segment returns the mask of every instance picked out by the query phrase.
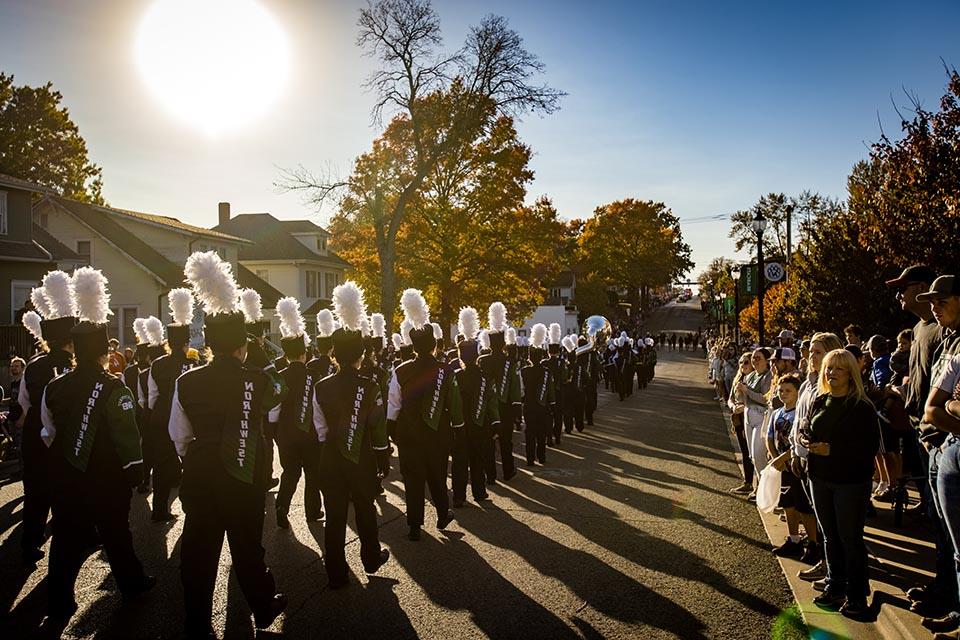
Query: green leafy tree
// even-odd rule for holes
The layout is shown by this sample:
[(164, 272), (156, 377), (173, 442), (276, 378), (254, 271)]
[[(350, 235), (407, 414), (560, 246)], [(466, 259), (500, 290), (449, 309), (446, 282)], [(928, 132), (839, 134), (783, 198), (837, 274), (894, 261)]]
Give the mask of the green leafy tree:
[(756, 242), (756, 234), (750, 226), (757, 213), (762, 213), (768, 223), (763, 236), (765, 255), (782, 259), (787, 255), (787, 217), (791, 218), (793, 250), (797, 247), (803, 240), (813, 219), (836, 206), (834, 200), (809, 191), (804, 191), (797, 196), (788, 196), (782, 193), (772, 193), (762, 196), (756, 204), (749, 209), (736, 212), (731, 216), (732, 224), (729, 236), (735, 240), (735, 247), (738, 252), (747, 249), (755, 252)]
[(641, 290), (670, 284), (692, 268), (690, 247), (683, 241), (679, 220), (664, 203), (626, 199), (598, 207), (591, 218), (585, 222), (578, 244), (581, 260), (586, 270), (606, 285), (625, 288), (633, 309), (641, 309)]
[[(550, 113), (556, 110), (563, 93), (534, 80), (544, 71), (542, 61), (525, 49), (522, 39), (501, 16), (488, 16), (470, 30), (462, 48), (452, 54), (443, 51), (439, 19), (429, 0), (376, 0), (360, 10), (358, 44), (380, 64), (365, 84), (375, 95), (374, 118), (378, 123), (384, 115), (392, 116), (390, 126), (402, 141), (402, 166), (392, 176), (392, 183), (382, 199), (375, 200), (377, 211), (369, 217), (376, 223), (377, 257), (380, 266), (379, 293), (381, 309), (388, 318), (392, 317), (398, 293), (398, 239), (409, 211), (437, 166), (483, 139), (501, 116), (516, 116), (527, 113)], [(306, 191), (313, 203), (321, 207), (330, 197), (340, 197), (356, 176), (347, 182), (316, 175), (302, 168), (289, 173), (281, 180), (281, 188)]]
[(0, 72), (0, 172), (54, 189), (66, 197), (87, 202), (103, 204), (101, 168), (89, 161), (86, 143), (62, 102), (62, 94), (54, 89), (51, 82), (39, 87), (14, 85), (14, 76)]

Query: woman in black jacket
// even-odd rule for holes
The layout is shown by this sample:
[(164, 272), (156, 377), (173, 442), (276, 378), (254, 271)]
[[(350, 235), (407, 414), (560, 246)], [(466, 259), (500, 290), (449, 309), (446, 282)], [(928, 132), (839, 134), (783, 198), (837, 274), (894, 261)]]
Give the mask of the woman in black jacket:
[(800, 427), (800, 441), (810, 452), (808, 474), (811, 480), (815, 511), (824, 535), (827, 569), (823, 593), (813, 601), (819, 606), (826, 608), (840, 607), (840, 613), (854, 618), (866, 614), (869, 589), (867, 573), (867, 552), (864, 540), (865, 514), (870, 495), (874, 459), (879, 447), (879, 425), (875, 409), (866, 396), (856, 359), (847, 351), (838, 348), (825, 356), (819, 375), (819, 395), (814, 402), (809, 418)]

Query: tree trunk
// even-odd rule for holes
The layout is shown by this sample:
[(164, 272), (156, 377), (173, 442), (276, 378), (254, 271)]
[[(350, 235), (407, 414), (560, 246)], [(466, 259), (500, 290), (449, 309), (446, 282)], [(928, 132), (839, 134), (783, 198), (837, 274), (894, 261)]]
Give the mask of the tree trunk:
[(397, 303), (396, 294), (396, 282), (395, 265), (396, 259), (394, 246), (388, 246), (383, 248), (380, 255), (381, 277), (381, 312), (384, 316), (386, 324), (386, 330), (389, 334), (394, 332), (393, 320)]

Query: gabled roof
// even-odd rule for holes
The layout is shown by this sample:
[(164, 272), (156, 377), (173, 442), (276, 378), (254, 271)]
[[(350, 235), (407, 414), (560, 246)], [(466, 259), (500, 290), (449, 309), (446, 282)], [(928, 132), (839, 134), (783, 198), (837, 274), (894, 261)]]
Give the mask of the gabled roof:
[(302, 219), (300, 220), (280, 220), (280, 223), (283, 229), (289, 233), (293, 234), (302, 233), (319, 233), (325, 235), (329, 235), (329, 232), (323, 228), (309, 220)]
[(237, 280), (241, 288), (248, 288), (256, 290), (261, 295), (261, 306), (265, 309), (275, 309), (278, 300), (284, 297), (284, 294), (268, 283), (259, 277), (252, 271), (241, 264), (238, 265)]
[(176, 265), (114, 219), (113, 210), (55, 196), (49, 196), (41, 202), (48, 201), (70, 213), (91, 229), (102, 236), (116, 248), (127, 255), (132, 261), (137, 262), (169, 288), (173, 288), (181, 285), (184, 279), (182, 266)]
[(39, 225), (34, 223), (32, 230), (34, 241), (45, 249), (52, 257), (56, 261), (72, 261), (79, 262), (83, 260), (77, 253), (62, 243), (54, 237), (45, 229)]
[(246, 243), (246, 239), (209, 229), (188, 224), (172, 217), (109, 207), (98, 207), (108, 212), (129, 217), (143, 222), (168, 227), (183, 232), (231, 242)]
[(5, 240), (0, 240), (0, 260), (18, 262), (52, 262), (53, 260), (50, 254), (39, 244), (35, 241), (31, 242), (21, 242)]
[(308, 221), (281, 221), (268, 213), (237, 214), (229, 220), (213, 228), (217, 231), (232, 234), (249, 240), (252, 244), (240, 247), (239, 256), (240, 261), (275, 260), (309, 260), (326, 263), (343, 268), (349, 268), (349, 263), (330, 251), (324, 256), (313, 251), (291, 235), (289, 227), (297, 229), (296, 233), (300, 233), (310, 225), (316, 228), (310, 232), (326, 233), (322, 228)]
[(5, 187), (33, 192), (50, 194), (55, 193), (53, 189), (12, 176), (0, 173), (0, 187)]

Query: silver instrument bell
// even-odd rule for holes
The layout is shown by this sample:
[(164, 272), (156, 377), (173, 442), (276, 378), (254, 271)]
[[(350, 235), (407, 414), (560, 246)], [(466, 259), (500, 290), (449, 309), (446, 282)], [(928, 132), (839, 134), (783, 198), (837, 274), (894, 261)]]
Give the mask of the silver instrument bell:
[(588, 344), (582, 346), (577, 348), (576, 354), (586, 353), (595, 349), (597, 345), (605, 345), (607, 341), (612, 335), (613, 330), (611, 324), (604, 316), (598, 315), (587, 317), (582, 328), (582, 333), (588, 339)]

